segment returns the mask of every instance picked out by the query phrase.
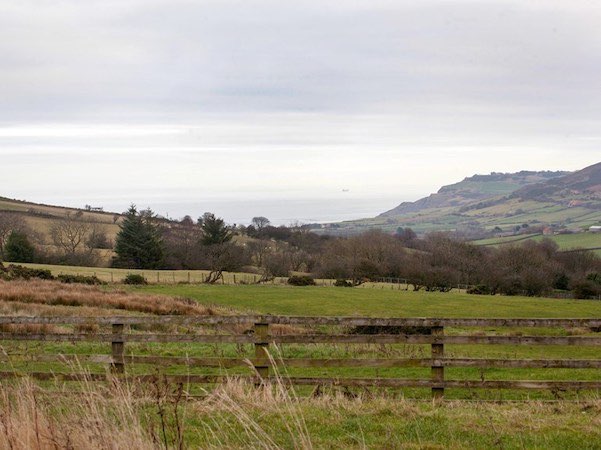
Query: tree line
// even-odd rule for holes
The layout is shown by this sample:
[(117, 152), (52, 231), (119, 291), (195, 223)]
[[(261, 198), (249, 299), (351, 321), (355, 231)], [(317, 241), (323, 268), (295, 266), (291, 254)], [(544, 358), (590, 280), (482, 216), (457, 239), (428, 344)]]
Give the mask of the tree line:
[(529, 240), (496, 248), (476, 246), (449, 233), (431, 233), (419, 238), (410, 228), (399, 228), (394, 235), (374, 230), (350, 237), (332, 237), (315, 233), (305, 226), (273, 226), (267, 218), (259, 216), (252, 219), (250, 225), (230, 225), (212, 213), (206, 213), (195, 221), (189, 215), (178, 221), (161, 219), (150, 210), (138, 210), (133, 204), (119, 223), (120, 228), (114, 243), (109, 242), (102, 228), (85, 222), (76, 216), (70, 216), (55, 222), (50, 234), (59, 253), (51, 255), (29, 242), (30, 230), (4, 215), (0, 217), (0, 256), (5, 260), (15, 262), (31, 261), (90, 265), (94, 248), (107, 247), (114, 249), (113, 266), (123, 268), (209, 270), (208, 284), (221, 280), (224, 271), (247, 271), (260, 275), (259, 282), (299, 272), (342, 281), (339, 285), (356, 285), (383, 277), (403, 278), (416, 290), (447, 291), (459, 285), (468, 285), (472, 293), (541, 296), (556, 291), (572, 291), (576, 297), (587, 298), (601, 295), (601, 258), (588, 251), (561, 252), (555, 242), (548, 239), (537, 242)]

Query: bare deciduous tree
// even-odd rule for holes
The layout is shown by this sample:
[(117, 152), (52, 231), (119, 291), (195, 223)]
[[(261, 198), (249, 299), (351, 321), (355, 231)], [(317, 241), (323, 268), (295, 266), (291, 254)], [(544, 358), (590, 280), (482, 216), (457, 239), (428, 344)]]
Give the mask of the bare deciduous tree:
[(70, 213), (68, 213), (60, 219), (54, 222), (50, 229), (50, 234), (55, 245), (63, 251), (67, 255), (73, 255), (85, 246), (86, 239), (91, 228), (90, 224), (81, 220)]
[(251, 223), (256, 229), (259, 232), (264, 228), (270, 224), (270, 220), (267, 218), (262, 216), (252, 217)]
[(257, 239), (247, 243), (247, 247), (249, 251), (255, 265), (259, 267), (263, 267), (265, 257), (270, 251), (272, 247), (273, 243), (271, 241), (263, 239)]
[(50, 229), (50, 234), (53, 242), (58, 249), (65, 261), (74, 264), (90, 264), (94, 263), (94, 252), (95, 244), (105, 232), (103, 227), (100, 224), (83, 221), (81, 215), (68, 213), (55, 222)]
[(210, 272), (204, 283), (213, 284), (223, 277), (223, 271), (233, 271), (237, 270), (247, 262), (247, 258), (243, 248), (231, 242), (224, 242), (226, 243), (206, 245), (201, 247), (200, 251), (204, 266), (209, 268)]

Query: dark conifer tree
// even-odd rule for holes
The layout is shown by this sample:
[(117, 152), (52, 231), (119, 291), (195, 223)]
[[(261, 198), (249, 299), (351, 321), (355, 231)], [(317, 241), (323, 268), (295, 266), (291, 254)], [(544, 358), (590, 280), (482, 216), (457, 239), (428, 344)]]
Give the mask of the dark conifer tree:
[(223, 219), (217, 217), (212, 213), (205, 213), (198, 221), (202, 231), (202, 237), (201, 241), (203, 245), (223, 244), (230, 241), (234, 237), (233, 227), (226, 225)]
[(160, 227), (157, 223), (155, 215), (150, 209), (138, 212), (135, 205), (132, 205), (125, 214), (125, 218), (120, 225), (120, 230), (116, 237), (115, 246), (115, 251), (117, 255), (113, 262), (114, 267), (123, 267), (145, 269), (154, 269), (161, 268), (163, 264), (164, 254), (162, 235)]
[(4, 254), (7, 261), (14, 262), (33, 262), (35, 251), (26, 234), (18, 231), (12, 231), (7, 240), (4, 250)]

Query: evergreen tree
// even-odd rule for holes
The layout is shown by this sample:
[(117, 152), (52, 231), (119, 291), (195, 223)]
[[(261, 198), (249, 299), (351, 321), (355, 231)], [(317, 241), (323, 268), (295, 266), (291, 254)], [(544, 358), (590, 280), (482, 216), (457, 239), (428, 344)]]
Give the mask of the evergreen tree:
[(201, 239), (201, 252), (203, 259), (209, 264), (210, 272), (205, 281), (207, 283), (214, 283), (222, 277), (223, 271), (235, 266), (236, 262), (240, 259), (239, 254), (238, 247), (231, 241), (234, 235), (233, 227), (226, 225), (224, 220), (215, 216), (214, 214), (206, 212), (198, 221), (202, 232)]
[(115, 249), (117, 255), (112, 264), (117, 267), (123, 267), (145, 269), (156, 269), (162, 267), (164, 255), (162, 236), (160, 228), (156, 222), (156, 217), (150, 209), (138, 212), (135, 205), (131, 205), (130, 209), (125, 213), (125, 217), (120, 226), (120, 230), (116, 236)]
[(216, 217), (213, 213), (206, 212), (198, 221), (202, 231), (202, 236), (201, 243), (204, 245), (223, 244), (230, 241), (234, 236), (233, 228), (225, 224), (224, 220)]
[(4, 254), (7, 260), (13, 262), (32, 262), (33, 260), (35, 251), (33, 246), (29, 241), (26, 234), (18, 231), (12, 231), (7, 240), (4, 250)]

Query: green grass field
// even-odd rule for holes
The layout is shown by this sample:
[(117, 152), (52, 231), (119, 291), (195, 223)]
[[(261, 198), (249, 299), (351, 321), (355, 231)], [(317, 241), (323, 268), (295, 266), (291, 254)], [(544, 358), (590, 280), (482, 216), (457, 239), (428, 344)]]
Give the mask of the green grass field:
[[(311, 448), (299, 443), (302, 435), (313, 448), (531, 448), (536, 449), (601, 448), (601, 410), (599, 391), (563, 392), (447, 389), (445, 396), (449, 401), (439, 406), (429, 401), (429, 389), (325, 389), (325, 397), (313, 397), (311, 387), (299, 387), (291, 398), (282, 393), (276, 395), (258, 392), (251, 385), (242, 390), (233, 385), (222, 394), (207, 387), (209, 395), (218, 395), (218, 400), (183, 405), (183, 435), (190, 448), (258, 448), (269, 438), (276, 444), (268, 448)], [(233, 313), (255, 312), (288, 315), (349, 315), (402, 317), (601, 317), (601, 302), (595, 301), (472, 295), (457, 292), (433, 293), (376, 288), (294, 287), (279, 285), (159, 285), (126, 288), (136, 293), (173, 295), (192, 299), (206, 305), (218, 305), (231, 308)], [(13, 358), (8, 370), (59, 372), (86, 369), (93, 373), (104, 373), (106, 366), (91, 363), (69, 368), (62, 363), (34, 362), (26, 356), (33, 353), (62, 354), (111, 354), (110, 344), (93, 343), (47, 342), (32, 343), (3, 341), (2, 350), (10, 355), (27, 355)], [(378, 345), (286, 344), (273, 352), (287, 358), (421, 358), (430, 356), (430, 345)], [(509, 358), (599, 359), (599, 347), (574, 346), (445, 345), (446, 357)], [(445, 369), (445, 378), (459, 380), (598, 380), (601, 376), (599, 369), (482, 369), (466, 367)], [(175, 343), (165, 344), (127, 343), (126, 354), (167, 356), (252, 358), (253, 345)], [(287, 368), (285, 377), (365, 377), (430, 378), (430, 368)], [(141, 364), (127, 367), (127, 373), (205, 374), (248, 375), (252, 373), (248, 367), (231, 369), (177, 366), (159, 367)], [(475, 331), (484, 334), (541, 335), (569, 335), (568, 329), (517, 329), (487, 328)], [(151, 402), (135, 413), (158, 415), (157, 406)], [(74, 411), (66, 396), (55, 403), (63, 411)], [(531, 400), (525, 403), (484, 403), (479, 400)], [(199, 387), (189, 386), (191, 394), (208, 394)], [(465, 334), (466, 329), (445, 329), (447, 334)], [(580, 335), (596, 335), (589, 330), (575, 330)], [(304, 431), (295, 425), (300, 419), (306, 424)], [(105, 286), (109, 290), (123, 287)], [(579, 400), (574, 403), (558, 399)], [(119, 314), (110, 309), (106, 314)]]
[(601, 303), (594, 301), (550, 299), (514, 296), (479, 296), (457, 291), (446, 293), (405, 290), (405, 286), (387, 283), (367, 283), (355, 288), (336, 288), (331, 286), (332, 280), (317, 280), (319, 286), (299, 288), (287, 286), (285, 278), (276, 278), (273, 283), (253, 285), (260, 276), (246, 273), (224, 273), (224, 284), (208, 285), (200, 284), (209, 271), (189, 271), (110, 269), (70, 266), (23, 264), (29, 267), (48, 269), (55, 275), (63, 274), (96, 275), (103, 281), (119, 283), (129, 273), (143, 274), (151, 284), (144, 287), (130, 287), (129, 289), (145, 292), (188, 297), (205, 304), (218, 304), (245, 311), (249, 310), (273, 314), (304, 315), (350, 315), (416, 317), (565, 317), (591, 317), (601, 314)]
[(272, 314), (297, 315), (347, 315), (393, 317), (578, 317), (595, 317), (601, 315), (601, 302), (593, 300), (566, 300), (526, 297), (484, 296), (453, 292), (447, 293), (383, 289), (320, 287), (258, 286), (154, 285), (152, 286), (131, 288), (137, 291), (173, 295), (191, 298), (205, 304), (214, 304), (228, 306), (242, 311), (249, 310)]
[[(502, 317), (506, 318), (527, 317), (554, 318), (601, 317), (601, 301), (565, 300), (523, 297), (481, 296), (458, 293), (434, 293), (355, 288), (263, 286), (181, 286), (150, 286), (132, 289), (136, 291), (180, 296), (193, 299), (205, 305), (227, 306), (237, 311), (287, 315), (320, 315), (394, 317)], [(547, 358), (566, 359), (577, 358), (598, 358), (599, 347), (540, 346), (484, 345), (446, 345), (447, 355), (455, 357), (498, 358)], [(447, 370), (447, 375), (453, 379), (530, 379), (599, 379), (601, 372), (595, 369), (562, 370), (530, 369), (496, 369), (452, 368)], [(401, 369), (291, 369), (290, 374), (296, 376), (331, 376), (427, 378), (430, 372), (424, 368)], [(283, 349), (284, 357), (343, 357), (359, 352), (360, 357), (378, 357), (382, 348), (366, 346), (288, 345)], [(567, 329), (520, 329), (486, 328), (478, 331), (485, 334), (552, 335), (566, 335)], [(477, 398), (526, 398), (549, 398), (548, 393), (505, 392), (479, 392)], [(429, 346), (389, 346), (388, 356), (429, 355)], [(449, 393), (450, 398), (465, 398), (468, 394), (462, 389)], [(428, 394), (419, 390), (408, 390), (407, 395), (420, 397)], [(461, 334), (475, 330), (447, 329), (447, 334)]]
[(536, 234), (502, 237), (485, 239), (473, 241), (475, 245), (496, 246), (511, 244), (517, 244), (526, 240), (540, 241), (544, 239), (550, 239), (558, 244), (560, 250), (581, 249), (592, 249), (600, 255), (599, 250), (601, 247), (601, 233), (587, 233), (582, 233), (555, 235), (544, 236), (540, 234)]

